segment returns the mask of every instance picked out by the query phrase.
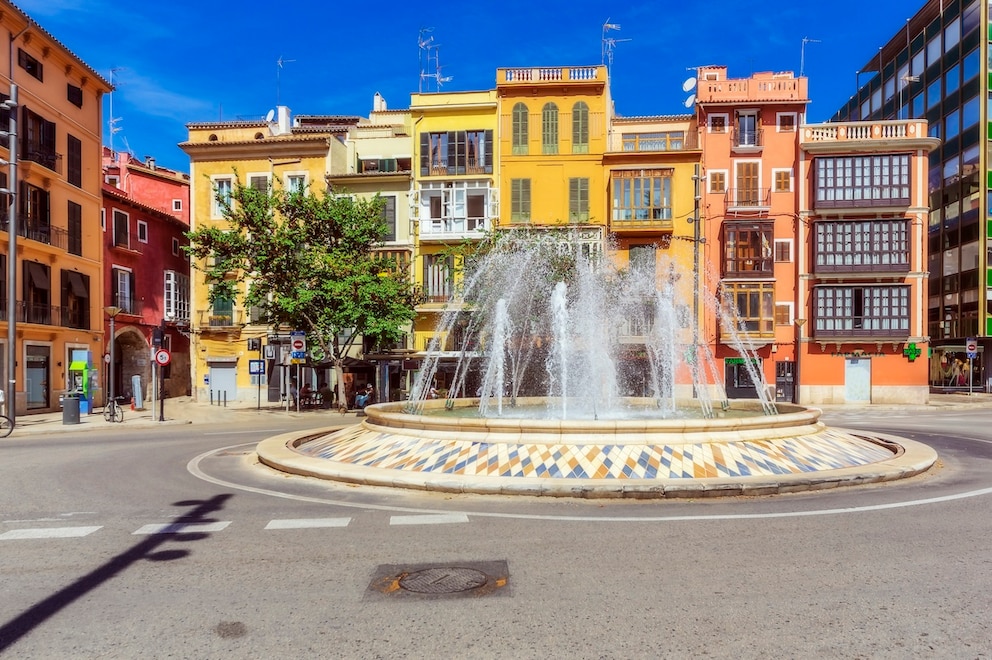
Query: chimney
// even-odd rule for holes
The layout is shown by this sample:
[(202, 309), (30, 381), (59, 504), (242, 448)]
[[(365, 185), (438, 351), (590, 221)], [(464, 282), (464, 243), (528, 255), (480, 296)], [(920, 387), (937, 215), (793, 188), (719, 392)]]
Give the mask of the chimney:
[(151, 170), (155, 170), (156, 168), (155, 162), (155, 158), (151, 156), (145, 156), (145, 164), (147, 168)]
[(291, 134), (291, 116), (290, 109), (286, 106), (277, 106), (277, 125), (273, 129), (273, 135), (287, 135)]
[(378, 112), (384, 111), (387, 109), (386, 102), (383, 96), (377, 91), (374, 96), (373, 103), (373, 111)]

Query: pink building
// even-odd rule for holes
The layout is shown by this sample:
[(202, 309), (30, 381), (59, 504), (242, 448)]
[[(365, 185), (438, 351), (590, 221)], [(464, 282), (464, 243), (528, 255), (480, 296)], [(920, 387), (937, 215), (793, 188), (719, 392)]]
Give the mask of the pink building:
[[(124, 153), (114, 154), (104, 147), (102, 228), (105, 240), (104, 267), (105, 287), (104, 322), (110, 337), (110, 316), (115, 310), (113, 363), (115, 394), (134, 393), (134, 376), (139, 377), (142, 403), (148, 408), (151, 397), (153, 372), (152, 348), (157, 336), (161, 336), (161, 346), (170, 353), (171, 361), (160, 370), (165, 396), (179, 396), (190, 394), (189, 315), (190, 265), (184, 249), (189, 243), (184, 234), (189, 228), (189, 179), (187, 174), (156, 166), (152, 158), (140, 163)], [(105, 359), (109, 359), (110, 345), (105, 347)]]

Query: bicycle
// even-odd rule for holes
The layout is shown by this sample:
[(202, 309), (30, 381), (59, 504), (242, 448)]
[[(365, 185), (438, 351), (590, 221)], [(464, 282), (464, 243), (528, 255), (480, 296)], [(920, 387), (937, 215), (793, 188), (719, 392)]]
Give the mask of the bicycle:
[(124, 412), (119, 400), (122, 397), (116, 397), (111, 399), (110, 399), (104, 408), (104, 419), (109, 422), (113, 422), (122, 423), (124, 418)]
[(0, 414), (0, 437), (5, 437), (9, 436), (12, 432), (14, 427), (14, 422), (10, 418)]

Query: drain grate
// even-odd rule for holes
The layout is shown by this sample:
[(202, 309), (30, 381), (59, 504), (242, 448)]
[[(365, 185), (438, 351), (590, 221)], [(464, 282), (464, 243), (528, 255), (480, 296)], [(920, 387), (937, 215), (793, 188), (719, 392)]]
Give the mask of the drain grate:
[(379, 565), (366, 592), (366, 598), (373, 597), (455, 598), (460, 597), (475, 597), (489, 595), (509, 595), (508, 569), (505, 561), (486, 561), (407, 565)]

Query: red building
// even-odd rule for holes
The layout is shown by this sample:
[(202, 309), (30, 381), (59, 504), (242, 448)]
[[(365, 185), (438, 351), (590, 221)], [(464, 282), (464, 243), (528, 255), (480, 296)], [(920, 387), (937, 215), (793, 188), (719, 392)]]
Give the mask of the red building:
[(105, 240), (104, 270), (105, 284), (104, 321), (110, 338), (110, 314), (114, 314), (113, 347), (105, 346), (105, 360), (109, 360), (112, 351), (115, 394), (136, 393), (134, 376), (139, 378), (142, 405), (150, 407), (153, 372), (152, 350), (158, 329), (162, 330), (162, 347), (170, 353), (171, 361), (160, 370), (165, 396), (189, 395), (191, 388), (190, 380), (189, 317), (190, 265), (184, 249), (189, 243), (184, 234), (189, 228), (189, 178), (187, 174), (156, 166), (152, 158), (140, 163), (124, 153), (113, 153), (104, 147), (102, 228)]

